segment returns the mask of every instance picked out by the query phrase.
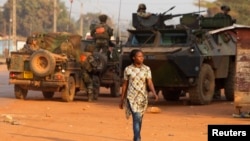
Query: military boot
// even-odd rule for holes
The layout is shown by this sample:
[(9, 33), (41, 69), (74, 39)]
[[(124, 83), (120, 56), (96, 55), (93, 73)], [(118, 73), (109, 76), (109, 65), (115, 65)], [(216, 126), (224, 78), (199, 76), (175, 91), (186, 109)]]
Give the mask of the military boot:
[(90, 102), (94, 100), (94, 96), (93, 91), (92, 89), (88, 89), (87, 91), (88, 99), (89, 103)]
[(98, 100), (98, 97), (99, 93), (98, 92), (94, 92), (93, 97), (94, 100)]

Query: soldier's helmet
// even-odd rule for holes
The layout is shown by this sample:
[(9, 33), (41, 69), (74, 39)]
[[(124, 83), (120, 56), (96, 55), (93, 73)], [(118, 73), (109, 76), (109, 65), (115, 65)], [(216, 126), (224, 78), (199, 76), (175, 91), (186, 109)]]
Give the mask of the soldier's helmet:
[(107, 15), (103, 14), (102, 13), (99, 17), (100, 22), (106, 22), (108, 17)]
[(222, 11), (230, 11), (230, 7), (226, 5), (222, 5), (221, 8)]
[(141, 10), (146, 10), (146, 5), (143, 3), (139, 4), (138, 7), (137, 12), (139, 12)]

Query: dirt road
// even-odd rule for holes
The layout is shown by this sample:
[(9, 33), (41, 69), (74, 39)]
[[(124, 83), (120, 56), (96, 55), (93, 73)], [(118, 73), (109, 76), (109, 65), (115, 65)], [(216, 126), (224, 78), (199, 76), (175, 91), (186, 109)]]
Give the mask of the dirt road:
[[(47, 100), (43, 99), (41, 92), (29, 91), (28, 96), (26, 100), (15, 100), (13, 92), (13, 85), (8, 85), (7, 76), (8, 78), (8, 73), (4, 65), (0, 65), (0, 137), (0, 141), (87, 141), (132, 141), (132, 124), (131, 119), (126, 120), (124, 110), (119, 109), (118, 105), (120, 98), (113, 98), (108, 96), (107, 94), (109, 90), (102, 88), (102, 95), (100, 95), (99, 100), (94, 102), (87, 102), (87, 98), (85, 95), (77, 96), (74, 102), (67, 103), (61, 101), (60, 95), (58, 92), (52, 100)], [(249, 118), (233, 118), (232, 115), (235, 111), (233, 103), (224, 100), (216, 101), (209, 105), (197, 106), (187, 105), (184, 99), (177, 102), (166, 102), (161, 97), (159, 102), (154, 103), (150, 99), (150, 106), (158, 106), (163, 112), (156, 114), (150, 113), (146, 113), (143, 120), (142, 133), (142, 141), (207, 141), (207, 124), (250, 124)]]

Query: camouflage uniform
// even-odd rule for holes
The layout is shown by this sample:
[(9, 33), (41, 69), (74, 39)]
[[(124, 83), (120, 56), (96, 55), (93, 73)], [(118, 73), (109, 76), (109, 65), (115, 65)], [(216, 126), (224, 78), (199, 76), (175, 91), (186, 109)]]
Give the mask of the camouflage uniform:
[(107, 18), (107, 16), (105, 15), (100, 15), (99, 17), (100, 23), (95, 25), (95, 29), (94, 27), (91, 31), (91, 36), (94, 38), (96, 46), (96, 51), (100, 52), (100, 51), (106, 56), (107, 56), (109, 45), (110, 39), (112, 35), (113, 37), (113, 29), (106, 24)]
[(224, 12), (215, 14), (214, 18), (215, 17), (217, 17), (229, 19), (230, 23), (231, 26), (232, 24), (236, 23), (236, 20), (231, 17), (228, 13), (230, 11), (230, 7), (229, 7), (225, 5), (223, 5), (222, 7), (221, 5), (221, 10)]
[(87, 48), (86, 52), (83, 52), (80, 57), (81, 66), (82, 74), (82, 78), (85, 85), (87, 89), (86, 91), (88, 96), (88, 101), (90, 101), (97, 100), (98, 94), (99, 93), (94, 93), (93, 89), (95, 88), (93, 87), (99, 87), (95, 85), (94, 84), (93, 78), (95, 74), (94, 73), (95, 69), (96, 69), (98, 64), (97, 63), (93, 55), (93, 51), (88, 49)]
[(39, 49), (39, 47), (36, 42), (37, 42), (35, 38), (33, 37), (28, 37), (26, 41), (26, 43), (23, 48), (18, 51), (22, 52), (26, 52), (31, 53)]

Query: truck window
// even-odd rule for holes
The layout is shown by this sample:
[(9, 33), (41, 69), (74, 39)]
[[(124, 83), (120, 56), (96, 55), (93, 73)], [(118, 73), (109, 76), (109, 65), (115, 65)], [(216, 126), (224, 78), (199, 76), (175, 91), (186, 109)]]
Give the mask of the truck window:
[(161, 40), (162, 38), (161, 43), (161, 45), (166, 45), (181, 44), (186, 44), (187, 42), (187, 35), (184, 33), (162, 33), (161, 36), (162, 34)]
[(137, 45), (151, 45), (153, 44), (155, 39), (155, 35), (153, 34), (135, 34), (132, 38), (132, 46)]

